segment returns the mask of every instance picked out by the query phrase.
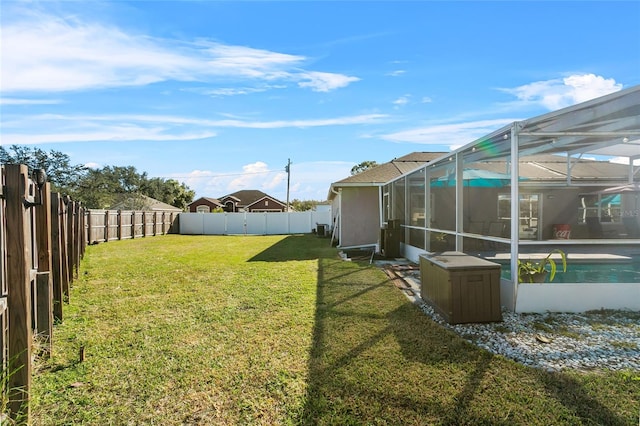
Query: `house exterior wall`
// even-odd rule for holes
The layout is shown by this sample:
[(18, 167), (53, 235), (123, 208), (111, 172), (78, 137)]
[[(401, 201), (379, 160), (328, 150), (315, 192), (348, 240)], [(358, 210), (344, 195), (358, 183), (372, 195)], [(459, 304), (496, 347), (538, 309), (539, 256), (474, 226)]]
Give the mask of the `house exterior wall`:
[(378, 243), (381, 224), (379, 214), (379, 187), (358, 187), (354, 188), (344, 187), (341, 191), (340, 232), (340, 247), (346, 247), (373, 244)]
[(285, 210), (285, 206), (274, 200), (267, 198), (259, 200), (252, 204), (246, 207), (246, 210), (252, 212), (282, 212)]
[(209, 210), (212, 211), (218, 206), (206, 200), (196, 200), (196, 201), (190, 204), (189, 207), (189, 212), (197, 212), (197, 207), (200, 206), (207, 206), (211, 209)]

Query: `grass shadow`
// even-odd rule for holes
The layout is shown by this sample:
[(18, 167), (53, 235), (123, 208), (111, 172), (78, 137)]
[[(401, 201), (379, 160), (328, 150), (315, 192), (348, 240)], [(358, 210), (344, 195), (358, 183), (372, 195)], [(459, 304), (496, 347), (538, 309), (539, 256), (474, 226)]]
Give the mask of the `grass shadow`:
[(591, 424), (624, 425), (630, 420), (601, 401), (597, 390), (590, 389), (584, 381), (566, 374), (552, 373), (525, 367), (485, 351), (466, 341), (453, 332), (435, 323), (404, 297), (383, 273), (365, 262), (344, 262), (325, 255), (319, 259), (314, 331), (309, 363), (306, 400), (299, 420), (301, 424), (430, 424), (438, 425)]
[(250, 262), (281, 262), (301, 260), (311, 260), (318, 259), (319, 245), (317, 239), (326, 243), (326, 249), (334, 252), (328, 240), (320, 238), (311, 234), (298, 234), (296, 235), (290, 235), (277, 242), (248, 260)]

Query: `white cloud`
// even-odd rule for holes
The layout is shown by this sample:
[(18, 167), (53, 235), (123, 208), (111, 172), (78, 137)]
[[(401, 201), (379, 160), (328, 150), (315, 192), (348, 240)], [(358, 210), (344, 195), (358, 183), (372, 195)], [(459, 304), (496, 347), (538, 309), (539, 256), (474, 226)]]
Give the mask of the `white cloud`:
[(520, 102), (538, 104), (550, 110), (555, 110), (609, 94), (618, 91), (622, 89), (622, 84), (616, 83), (614, 79), (607, 79), (601, 76), (597, 76), (593, 74), (576, 74), (561, 79), (557, 79), (535, 82), (511, 89), (504, 89), (502, 90), (517, 97)]
[(283, 179), (277, 175), (283, 175), (285, 172), (279, 173), (274, 177), (269, 178), (267, 175), (272, 172), (266, 163), (258, 161), (258, 162), (243, 166), (243, 174), (230, 181), (227, 188), (230, 192), (233, 192), (244, 189), (248, 189), (273, 188), (275, 183), (276, 185)]
[(407, 94), (408, 95), (404, 95), (393, 101), (392, 103), (397, 107), (403, 106), (409, 103), (409, 98), (412, 96)]
[(421, 99), (422, 104), (423, 103), (431, 103), (432, 101), (433, 100), (429, 97), (426, 96)]
[(303, 70), (299, 68), (308, 60), (304, 56), (275, 52), (243, 46), (227, 45), (206, 40), (184, 41), (154, 38), (143, 34), (130, 33), (112, 25), (82, 20), (77, 17), (59, 17), (41, 13), (14, 10), (10, 10), (12, 21), (5, 17), (3, 26), (1, 51), (3, 62), (2, 92), (6, 93), (17, 92), (54, 92), (143, 85), (169, 80), (184, 81), (292, 81), (316, 91), (328, 91), (343, 87), (360, 79), (342, 74)]
[(74, 126), (68, 129), (61, 129), (57, 132), (41, 133), (2, 133), (2, 145), (25, 145), (54, 143), (108, 141), (120, 142), (131, 141), (177, 141), (196, 140), (215, 137), (217, 133), (210, 131), (184, 131), (166, 126), (157, 126), (147, 127), (135, 125), (112, 125), (84, 127), (80, 126)]
[(340, 88), (345, 87), (351, 83), (359, 81), (359, 78), (339, 74), (320, 72), (302, 72), (296, 77), (302, 80), (298, 84), (299, 87), (305, 87), (310, 88), (314, 91), (319, 92), (326, 92)]
[[(221, 173), (215, 173), (211, 171), (195, 170), (188, 173), (168, 173), (167, 176), (184, 183), (196, 192), (196, 197), (221, 197), (229, 193), (244, 189), (258, 189), (282, 201), (286, 201), (286, 174), (283, 169), (273, 170), (264, 162), (260, 161), (243, 166), (241, 171), (232, 171)], [(316, 162), (292, 163), (291, 169), (290, 200), (296, 199), (305, 200), (325, 200), (331, 183), (349, 176), (351, 169), (355, 163), (341, 162)]]
[(53, 99), (32, 99), (10, 98), (0, 98), (0, 105), (48, 105), (59, 104), (63, 102), (61, 100)]
[(439, 145), (460, 146), (473, 141), (517, 120), (515, 119), (496, 119), (462, 123), (444, 124), (417, 128), (380, 136), (384, 139), (395, 142), (405, 142), (432, 145)]
[(216, 137), (218, 128), (242, 128), (259, 129), (300, 128), (367, 124), (380, 121), (387, 115), (373, 114), (338, 117), (323, 119), (267, 121), (247, 121), (234, 119), (214, 120), (176, 116), (134, 114), (130, 115), (119, 114), (111, 115), (65, 115), (43, 114), (13, 120), (2, 117), (2, 145), (20, 144), (18, 145), (93, 141), (126, 141), (145, 140), (149, 141), (194, 140)]
[(189, 89), (189, 91), (215, 97), (246, 95), (256, 93), (264, 92), (271, 89), (281, 89), (287, 87), (282, 85), (277, 86), (273, 85), (265, 85), (260, 87), (233, 87), (210, 89)]
[(406, 71), (404, 70), (395, 70), (393, 71), (386, 74), (386, 75), (394, 77), (397, 77), (402, 75), (406, 73)]

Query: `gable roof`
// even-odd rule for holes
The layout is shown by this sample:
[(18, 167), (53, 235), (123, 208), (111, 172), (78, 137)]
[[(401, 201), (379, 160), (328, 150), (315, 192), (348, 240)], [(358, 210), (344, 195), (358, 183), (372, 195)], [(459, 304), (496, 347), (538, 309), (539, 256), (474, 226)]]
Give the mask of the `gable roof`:
[(141, 194), (119, 194), (115, 197), (119, 200), (107, 210), (131, 210), (154, 211), (172, 211), (181, 212), (182, 209)]
[(251, 205), (264, 198), (267, 197), (283, 205), (285, 204), (270, 195), (258, 190), (241, 190), (236, 192), (226, 195), (220, 198), (221, 202), (229, 198), (234, 198), (238, 203), (238, 207), (245, 207)]
[(266, 195), (266, 196), (254, 201), (254, 202), (251, 203), (246, 205), (245, 207), (249, 207), (260, 202), (265, 199), (271, 200), (282, 206), (283, 208), (287, 206), (286, 205), (278, 200), (270, 196)]
[(378, 186), (394, 179), (423, 165), (447, 154), (444, 152), (414, 152), (394, 159), (389, 162), (373, 167), (362, 172), (333, 183), (330, 187), (335, 188), (346, 186)]
[(210, 204), (221, 207), (225, 207), (224, 206), (218, 199), (209, 197), (201, 197), (187, 205), (187, 207), (188, 207), (194, 204), (199, 203), (204, 200)]

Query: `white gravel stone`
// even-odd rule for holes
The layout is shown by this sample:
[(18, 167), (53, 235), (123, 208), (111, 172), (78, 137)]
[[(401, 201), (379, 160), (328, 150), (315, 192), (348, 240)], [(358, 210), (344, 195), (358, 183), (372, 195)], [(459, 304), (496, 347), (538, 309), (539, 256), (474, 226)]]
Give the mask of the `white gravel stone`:
[[(423, 312), (439, 324), (452, 330), (468, 341), (488, 351), (514, 360), (526, 365), (550, 371), (559, 371), (567, 369), (589, 370), (600, 369), (640, 371), (640, 326), (637, 313), (621, 311), (596, 312), (589, 314), (555, 314), (551, 313), (537, 314), (518, 314), (504, 310), (502, 322), (475, 324), (449, 324), (430, 306), (424, 302), (419, 305)], [(536, 339), (536, 335), (545, 336), (549, 343)]]
[[(519, 314), (503, 309), (501, 322), (450, 325), (429, 305), (419, 298), (419, 289), (414, 279), (405, 280), (414, 292), (405, 292), (408, 298), (420, 306), (421, 310), (439, 324), (454, 331), (466, 340), (492, 353), (504, 356), (526, 365), (550, 371), (561, 371), (566, 369), (585, 370), (599, 369), (640, 371), (640, 313), (623, 311), (597, 311), (585, 313), (557, 313)], [(415, 270), (406, 273), (415, 275)]]

